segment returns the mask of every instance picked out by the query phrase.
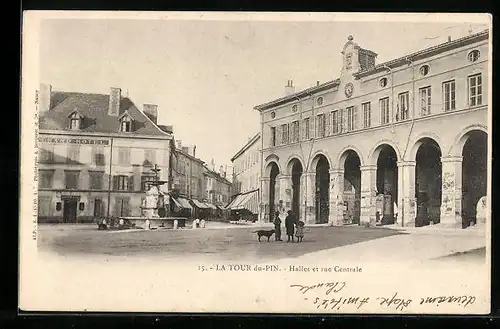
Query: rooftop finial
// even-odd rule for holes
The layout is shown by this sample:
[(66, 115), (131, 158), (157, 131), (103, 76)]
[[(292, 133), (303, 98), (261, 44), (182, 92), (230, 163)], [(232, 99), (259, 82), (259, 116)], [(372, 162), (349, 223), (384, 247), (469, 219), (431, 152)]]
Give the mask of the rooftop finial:
[(351, 35), (349, 35), (348, 38), (349, 41), (352, 41), (353, 40), (353, 36)]

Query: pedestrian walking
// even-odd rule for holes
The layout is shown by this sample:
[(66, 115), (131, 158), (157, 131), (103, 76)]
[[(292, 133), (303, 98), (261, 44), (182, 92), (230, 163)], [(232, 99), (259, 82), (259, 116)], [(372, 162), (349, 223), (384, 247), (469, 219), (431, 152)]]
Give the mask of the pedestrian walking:
[(287, 238), (287, 242), (290, 242), (290, 238), (293, 243), (294, 241), (294, 230), (296, 222), (296, 219), (291, 210), (288, 211), (288, 215), (285, 219), (285, 223)]
[(304, 229), (305, 223), (303, 221), (299, 221), (297, 224), (297, 227), (295, 235), (297, 238), (297, 242), (302, 242), (304, 235)]
[(282, 241), (281, 236), (281, 220), (279, 216), (279, 212), (277, 211), (275, 214), (274, 224), (275, 230), (275, 240), (278, 241)]

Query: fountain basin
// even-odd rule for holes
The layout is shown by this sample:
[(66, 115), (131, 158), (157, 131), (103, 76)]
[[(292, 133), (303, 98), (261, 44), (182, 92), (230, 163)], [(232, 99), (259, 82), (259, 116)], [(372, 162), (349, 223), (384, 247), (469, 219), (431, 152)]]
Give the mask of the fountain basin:
[(138, 228), (142, 228), (147, 229), (146, 225), (146, 221), (149, 220), (149, 229), (168, 228), (174, 228), (174, 221), (177, 220), (178, 222), (178, 227), (185, 227), (186, 222), (187, 218), (183, 217), (155, 217), (151, 218), (141, 217), (120, 217), (130, 224)]

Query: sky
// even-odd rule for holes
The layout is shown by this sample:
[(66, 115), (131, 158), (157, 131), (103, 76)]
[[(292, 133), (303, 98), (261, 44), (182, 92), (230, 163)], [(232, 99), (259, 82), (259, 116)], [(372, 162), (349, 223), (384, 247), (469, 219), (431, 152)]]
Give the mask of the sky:
[(231, 164), (230, 159), (248, 140), (260, 130), (260, 118), (255, 106), (283, 96), (287, 80), (293, 80), (296, 91), (338, 78), (341, 70), (341, 50), (350, 34), (360, 46), (378, 53), (377, 64), (445, 41), (448, 35), (454, 38), (468, 35), (470, 29), (475, 32), (486, 29), (488, 25), (459, 22), (410, 22), (364, 21), (249, 20), (158, 19), (74, 19), (43, 19), (40, 26), (39, 71), (40, 82), (51, 84), (54, 91), (90, 92), (108, 94), (110, 87), (119, 87), (140, 109), (144, 103), (158, 104), (158, 124), (173, 125), (175, 138), (187, 146), (196, 144), (196, 155), (208, 164), (215, 160), (216, 166)]

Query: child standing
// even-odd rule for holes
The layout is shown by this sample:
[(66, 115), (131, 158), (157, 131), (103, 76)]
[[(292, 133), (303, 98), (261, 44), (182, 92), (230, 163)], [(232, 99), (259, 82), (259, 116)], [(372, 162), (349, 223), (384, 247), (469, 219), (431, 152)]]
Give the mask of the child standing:
[(302, 242), (302, 240), (304, 236), (304, 229), (305, 223), (303, 221), (299, 221), (297, 225), (297, 229), (295, 234), (298, 242)]

